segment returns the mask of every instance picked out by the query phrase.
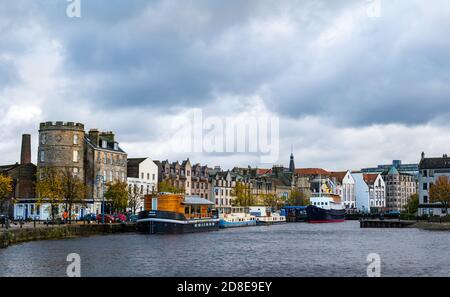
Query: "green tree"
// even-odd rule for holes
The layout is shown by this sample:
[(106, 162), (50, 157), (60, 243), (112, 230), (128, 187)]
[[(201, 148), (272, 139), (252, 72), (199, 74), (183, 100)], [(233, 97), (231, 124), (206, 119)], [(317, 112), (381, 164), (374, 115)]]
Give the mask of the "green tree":
[(303, 206), (307, 205), (307, 199), (305, 193), (295, 189), (291, 191), (291, 192), (288, 199), (288, 204), (292, 206)]
[(159, 183), (158, 184), (158, 192), (160, 193), (167, 192), (177, 194), (184, 194), (185, 192), (186, 191), (182, 188), (176, 187), (172, 185), (169, 181), (163, 181)]
[(450, 200), (450, 181), (448, 177), (446, 176), (439, 176), (435, 183), (431, 185), (430, 190), (430, 202), (438, 202), (442, 204), (445, 210), (446, 215), (447, 213), (448, 207)]
[(264, 206), (272, 207), (273, 208), (277, 208), (279, 203), (278, 198), (276, 194), (261, 194), (261, 196)]
[(407, 204), (405, 207), (405, 211), (409, 214), (413, 214), (417, 213), (419, 204), (419, 196), (416, 192), (416, 194), (411, 195)]
[(127, 183), (121, 182), (117, 182), (115, 183), (108, 183), (107, 186), (107, 190), (105, 193), (105, 199), (111, 203), (112, 209), (115, 212), (121, 212), (125, 210), (128, 205), (128, 198)]
[(247, 207), (255, 204), (255, 198), (251, 191), (250, 184), (248, 184), (241, 182), (237, 182), (234, 189), (232, 194), (236, 197), (234, 201), (235, 206)]

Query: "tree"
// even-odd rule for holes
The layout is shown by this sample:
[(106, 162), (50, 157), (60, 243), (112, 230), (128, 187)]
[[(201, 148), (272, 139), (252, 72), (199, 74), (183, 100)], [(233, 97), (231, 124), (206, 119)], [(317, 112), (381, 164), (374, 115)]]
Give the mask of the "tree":
[[(11, 177), (0, 174), (0, 209), (5, 208), (6, 213), (8, 212), (9, 204), (10, 199), (11, 201), (11, 196), (13, 189), (13, 181)], [(8, 222), (6, 222), (7, 228), (8, 226)]]
[(447, 215), (448, 205), (450, 201), (450, 181), (448, 177), (446, 176), (439, 176), (435, 183), (431, 185), (430, 190), (430, 202), (438, 202), (442, 204), (445, 210), (445, 212)]
[(123, 182), (117, 182), (115, 183), (108, 183), (107, 186), (107, 190), (105, 193), (105, 199), (111, 203), (112, 208), (114, 212), (122, 212), (127, 207), (128, 203), (128, 198), (127, 183)]
[(163, 182), (158, 183), (158, 192), (160, 193), (167, 192), (177, 194), (181, 194), (185, 193), (185, 190), (182, 188), (174, 186), (171, 183), (167, 181), (163, 181)]
[(62, 203), (63, 191), (62, 180), (59, 173), (57, 169), (53, 168), (43, 168), (39, 170), (37, 179), (36, 188), (37, 198), (38, 196), (37, 203), (39, 204), (46, 203), (50, 203), (50, 215), (53, 221), (56, 215), (58, 206)]
[(261, 194), (261, 197), (263, 201), (265, 207), (266, 206), (274, 208), (277, 208), (278, 204), (278, 198), (276, 194)]
[(139, 190), (138, 190), (135, 185), (134, 187), (128, 189), (128, 206), (131, 210), (133, 214), (135, 214), (138, 207), (141, 202), (142, 198), (142, 196)]
[(241, 182), (237, 182), (233, 191), (233, 196), (235, 196), (236, 197), (234, 201), (234, 202), (237, 206), (246, 207), (253, 205), (254, 205), (255, 201), (255, 198), (251, 191), (250, 185)]
[(69, 214), (69, 222), (71, 221), (74, 204), (80, 204), (85, 205), (85, 200), (87, 193), (87, 187), (82, 179), (78, 175), (74, 173), (72, 168), (66, 167), (61, 172), (60, 179), (61, 177), (62, 192), (63, 202)]
[(305, 206), (307, 203), (307, 199), (305, 193), (301, 191), (295, 189), (291, 191), (291, 192), (288, 199), (288, 204), (292, 206)]
[(413, 214), (417, 213), (419, 204), (419, 196), (416, 192), (416, 194), (411, 195), (409, 200), (406, 206), (405, 207), (406, 212), (409, 214)]

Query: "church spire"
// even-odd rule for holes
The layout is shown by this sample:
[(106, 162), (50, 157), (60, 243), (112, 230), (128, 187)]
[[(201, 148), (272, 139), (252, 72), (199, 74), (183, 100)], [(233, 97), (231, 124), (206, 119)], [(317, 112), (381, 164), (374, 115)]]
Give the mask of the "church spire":
[(290, 159), (289, 168), (289, 172), (294, 173), (295, 171), (295, 165), (293, 151), (293, 145), (291, 145), (291, 152)]

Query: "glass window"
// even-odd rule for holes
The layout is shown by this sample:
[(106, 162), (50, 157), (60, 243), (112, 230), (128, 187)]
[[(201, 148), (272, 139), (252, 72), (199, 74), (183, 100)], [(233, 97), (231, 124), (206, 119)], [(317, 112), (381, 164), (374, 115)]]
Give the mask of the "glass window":
[(78, 134), (74, 134), (73, 139), (73, 144), (78, 144)]
[(41, 162), (45, 162), (45, 151), (41, 151), (40, 154), (40, 160)]
[(78, 162), (78, 150), (74, 150), (73, 153), (73, 162)]

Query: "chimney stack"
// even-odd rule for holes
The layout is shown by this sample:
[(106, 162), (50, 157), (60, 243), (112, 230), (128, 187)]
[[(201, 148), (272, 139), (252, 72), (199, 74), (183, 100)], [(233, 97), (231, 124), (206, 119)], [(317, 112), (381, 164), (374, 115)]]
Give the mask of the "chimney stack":
[(21, 158), (20, 162), (22, 165), (31, 163), (31, 135), (29, 134), (23, 134), (22, 137), (21, 154)]

